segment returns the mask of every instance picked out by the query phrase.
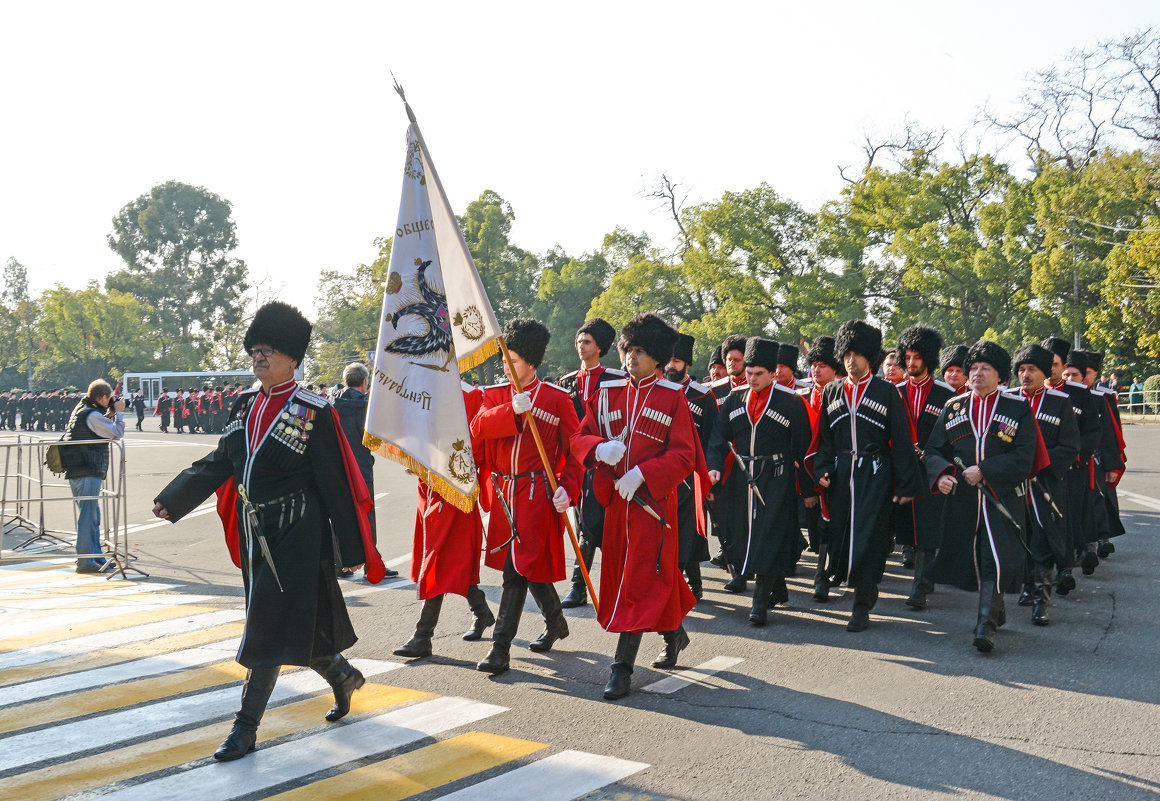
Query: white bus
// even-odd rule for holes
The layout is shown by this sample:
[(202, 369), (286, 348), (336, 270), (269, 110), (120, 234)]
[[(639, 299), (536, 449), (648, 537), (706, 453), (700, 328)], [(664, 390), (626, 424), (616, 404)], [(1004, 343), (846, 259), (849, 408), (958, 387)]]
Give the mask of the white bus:
[[(122, 376), (123, 393), (126, 398), (139, 391), (143, 394), (147, 406), (153, 408), (163, 391), (174, 397), (177, 391), (188, 389), (199, 390), (203, 385), (216, 386), (239, 383), (246, 387), (254, 383), (255, 379), (252, 370), (174, 372), (172, 371), (127, 373)], [(302, 381), (304, 376), (301, 367), (294, 373), (297, 380)]]

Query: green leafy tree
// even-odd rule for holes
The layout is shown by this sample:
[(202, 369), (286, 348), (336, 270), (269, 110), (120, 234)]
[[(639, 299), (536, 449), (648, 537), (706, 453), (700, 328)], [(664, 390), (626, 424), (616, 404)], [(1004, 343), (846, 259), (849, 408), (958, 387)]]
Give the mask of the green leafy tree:
[(309, 368), (312, 379), (331, 384), (341, 380), (342, 372), (346, 365), (356, 361), (365, 362), (367, 353), (376, 348), (392, 244), (391, 238), (379, 238), (374, 241), (379, 254), (371, 264), (360, 265), (353, 274), (337, 271), (324, 271), (318, 281), (319, 310), (309, 355)]
[(478, 199), (470, 203), (458, 221), (500, 324), (510, 319), (530, 314), (536, 299), (539, 264), (534, 255), (514, 245), (510, 240), (510, 232), (515, 215), (509, 203), (492, 190), (485, 190)]
[(4, 268), (2, 300), (4, 304), (0, 308), (0, 366), (1, 374), (10, 374), (13, 380), (17, 380), (17, 372), (22, 373), (20, 382), (30, 389), (33, 385), (34, 337), (40, 310), (39, 304), (35, 303), (30, 295), (26, 267), (14, 258), (9, 258)]
[(130, 293), (153, 310), (150, 321), (168, 368), (196, 369), (215, 329), (238, 324), (244, 306), (239, 302), (247, 288), (245, 263), (232, 255), (237, 243), (230, 202), (205, 189), (174, 181), (158, 185), (122, 208), (113, 221), (113, 231), (108, 237), (108, 245), (126, 262), (126, 269), (108, 276), (107, 288)]
[[(542, 257), (543, 268), (538, 281), (537, 297), (531, 315), (545, 323), (552, 334), (545, 356), (541, 374), (555, 378), (576, 368), (577, 360), (574, 344), (574, 334), (587, 318), (587, 312), (593, 301), (605, 288), (608, 270), (608, 260), (600, 253), (586, 255), (579, 259), (571, 258), (557, 246)], [(607, 363), (612, 364), (618, 361), (614, 349), (604, 358)]]
[(83, 290), (75, 291), (59, 285), (45, 292), (40, 300), (42, 312), (37, 325), (37, 334), (40, 344), (37, 367), (37, 379), (41, 386), (85, 386), (96, 378), (117, 379), (126, 372), (143, 370), (152, 367), (156, 355), (153, 351), (147, 320), (151, 310), (131, 295), (114, 290), (103, 292), (93, 280)]

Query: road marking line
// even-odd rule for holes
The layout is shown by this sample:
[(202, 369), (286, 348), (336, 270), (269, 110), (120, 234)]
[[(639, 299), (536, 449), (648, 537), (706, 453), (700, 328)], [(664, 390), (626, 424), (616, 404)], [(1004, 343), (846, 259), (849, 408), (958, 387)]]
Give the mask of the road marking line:
[(46, 654), (50, 659), (34, 664), (0, 670), (0, 688), (23, 682), (57, 676), (83, 669), (93, 669), (132, 660), (143, 659), (171, 652), (180, 648), (191, 648), (222, 640), (241, 636), (244, 628), (242, 623), (238, 622), (174, 634), (145, 642), (86, 653)]
[(505, 712), (507, 708), (456, 697), (444, 697), (363, 719), (313, 735), (259, 750), (248, 758), (228, 763), (208, 764), (101, 795), (107, 801), (154, 801), (159, 798), (180, 798), (184, 801), (224, 801), (246, 795), (409, 744)]
[(669, 694), (693, 684), (700, 684), (703, 679), (742, 662), (744, 658), (723, 656), (718, 656), (697, 666), (669, 676), (642, 688), (646, 692)]
[[(127, 534), (136, 534), (143, 531), (167, 525), (177, 525), (168, 520), (158, 520), (154, 522), (136, 525), (128, 527)], [(185, 515), (180, 522), (216, 511), (216, 505), (205, 508), (200, 508)]]
[(73, 693), (66, 698), (55, 698), (27, 703), (15, 708), (0, 709), (0, 734), (6, 734), (33, 726), (62, 721), (122, 708), (132, 707), (179, 693), (199, 691), (243, 680), (247, 669), (233, 661), (221, 661), (223, 657), (229, 660), (230, 654), (217, 653), (216, 658), (220, 663), (209, 667), (190, 669), (161, 676), (125, 682), (120, 685)]
[(410, 562), (412, 558), (412, 554), (409, 553), (390, 560), (384, 563), (386, 567), (390, 567), (393, 568), (399, 565)]
[(184, 585), (162, 585), (128, 581), (108, 581), (101, 584), (68, 588), (60, 588), (61, 592), (42, 592), (31, 588), (28, 593), (36, 593), (31, 597), (27, 594), (20, 593), (6, 596), (0, 602), (8, 613), (19, 612), (49, 611), (55, 613), (61, 610), (83, 609), (97, 603), (127, 600), (128, 596), (173, 590)]
[[(130, 533), (139, 528), (145, 526), (152, 526), (159, 522), (170, 522), (167, 520), (160, 520), (151, 514), (147, 519), (140, 523), (129, 525), (128, 530)], [(216, 500), (205, 502), (186, 515), (188, 516), (194, 513), (203, 513), (207, 510), (212, 509), (216, 509)]]
[(171, 605), (163, 608), (132, 613), (119, 618), (96, 621), (78, 626), (67, 626), (40, 631), (31, 636), (0, 641), (0, 670), (34, 664), (135, 642), (244, 619), (244, 611), (231, 609), (223, 610), (207, 607)]
[(170, 652), (164, 655), (129, 661), (107, 666), (83, 670), (61, 676), (44, 678), (0, 689), (0, 707), (21, 703), (27, 703), (66, 693), (80, 693), (115, 684), (127, 685), (152, 677), (232, 659), (236, 654), (241, 638), (235, 638)]
[(164, 609), (170, 607), (220, 600), (220, 596), (202, 595), (175, 595), (169, 596), (146, 595), (127, 599), (110, 599), (111, 603), (99, 608), (68, 610), (67, 614), (52, 610), (22, 615), (19, 620), (6, 620), (4, 634), (16, 637), (26, 637), (43, 629), (46, 624), (54, 624), (62, 626), (75, 625), (113, 618), (118, 618), (113, 622), (123, 628), (129, 625), (119, 618), (130, 613)]
[(0, 563), (0, 571), (4, 572), (11, 571), (19, 572), (27, 570), (43, 570), (55, 568), (61, 568), (75, 564), (75, 559), (68, 559), (63, 558), (55, 560), (17, 561)]
[(1125, 498), (1154, 510), (1160, 511), (1160, 500), (1152, 497), (1128, 491), (1123, 489), (1117, 489), (1117, 496)]
[[(151, 736), (210, 721), (222, 721), (233, 715), (239, 703), (239, 688), (235, 684), (219, 689), (141, 704), (104, 715), (94, 716), (4, 738), (0, 756), (0, 772), (56, 761), (74, 754), (117, 745), (127, 740), (146, 739)], [(271, 697), (271, 705), (330, 688), (324, 679), (311, 669), (282, 673)], [(367, 678), (400, 668), (402, 664), (370, 660), (356, 659), (351, 661)]]
[(441, 801), (526, 801), (531, 798), (537, 801), (567, 801), (581, 797), (647, 768), (648, 764), (572, 750), (567, 750), (442, 797)]
[[(64, 795), (72, 795), (208, 757), (224, 738), (228, 730), (224, 723), (214, 723), (84, 757), (4, 779), (5, 792), (24, 801), (52, 801)], [(259, 744), (292, 734), (298, 734), (323, 724), (323, 716), (334, 700), (327, 695), (310, 698), (270, 709), (265, 714), (258, 732)], [(353, 697), (349, 719), (379, 710), (436, 698), (434, 694), (367, 682)]]
[(311, 801), (322, 798), (332, 801), (360, 801), (371, 795), (377, 801), (397, 801), (490, 769), (546, 748), (546, 744), (480, 732), (470, 732), (414, 751), (272, 796), (266, 801)]
[(92, 600), (99, 601), (109, 597), (111, 591), (131, 587), (139, 588), (135, 592), (154, 591), (160, 589), (172, 589), (179, 585), (160, 585), (143, 583), (139, 580), (107, 579), (102, 578), (83, 582), (69, 579), (52, 581), (17, 587), (0, 588), (0, 605), (7, 606), (29, 600), (58, 598), (64, 596), (92, 594)]

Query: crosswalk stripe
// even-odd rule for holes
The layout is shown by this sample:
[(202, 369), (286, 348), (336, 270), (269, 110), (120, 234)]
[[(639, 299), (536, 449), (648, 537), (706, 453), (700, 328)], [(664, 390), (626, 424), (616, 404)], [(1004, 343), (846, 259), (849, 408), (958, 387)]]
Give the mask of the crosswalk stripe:
[(397, 801), (487, 770), (546, 748), (545, 744), (481, 732), (470, 732), (422, 748), (269, 797), (266, 801), (313, 801), (322, 797), (329, 801), (360, 801), (371, 796), (377, 801)]
[[(72, 795), (208, 757), (229, 732), (226, 723), (215, 723), (148, 740), (3, 779), (6, 796), (24, 801), (51, 801), (65, 794)], [(270, 709), (265, 714), (258, 732), (260, 743), (307, 731), (313, 727), (334, 725), (325, 723), (322, 718), (334, 700), (328, 695), (303, 700)], [(367, 682), (353, 697), (349, 719), (388, 708), (425, 701), (437, 697), (430, 693)]]
[(567, 750), (441, 797), (441, 801), (526, 801), (531, 798), (540, 801), (567, 801), (578, 798), (647, 768), (648, 764), (572, 750)]
[(195, 630), (244, 619), (242, 610), (180, 605), (169, 605), (161, 608), (135, 612), (113, 619), (100, 620), (81, 625), (48, 629), (26, 637), (0, 640), (0, 670), (25, 666), (72, 656), (78, 656), (89, 652)]
[(19, 572), (27, 570), (40, 570), (56, 568), (59, 569), (75, 563), (75, 560), (62, 558), (61, 559), (41, 560), (16, 560), (0, 562), (0, 574), (6, 574), (12, 572)]
[(736, 657), (718, 656), (702, 664), (667, 677), (644, 687), (643, 691), (664, 694), (671, 693), (695, 683), (699, 683), (704, 679), (716, 673), (742, 662), (743, 658)]
[(33, 600), (44, 601), (75, 596), (84, 596), (98, 602), (108, 597), (163, 590), (168, 591), (176, 589), (179, 585), (151, 585), (136, 581), (98, 579), (94, 581), (80, 582), (67, 580), (35, 585), (5, 588), (0, 595), (0, 601), (5, 607), (24, 608), (21, 604)]
[(109, 685), (139, 681), (146, 678), (232, 659), (236, 655), (240, 637), (191, 648), (173, 651), (163, 655), (70, 673), (66, 675), (36, 680), (16, 685), (0, 688), (0, 707), (21, 703), (28, 703), (61, 694), (95, 690)]
[(190, 669), (179, 673), (124, 682), (117, 686), (98, 688), (76, 693), (64, 699), (51, 699), (26, 703), (18, 707), (0, 710), (0, 735), (27, 728), (150, 702), (158, 698), (181, 693), (194, 692), (243, 680), (247, 669), (232, 660), (207, 667)]
[[(73, 653), (66, 647), (57, 651), (54, 658), (32, 664), (0, 670), (0, 688), (24, 682), (61, 675), (79, 670), (87, 670), (133, 660), (144, 659), (173, 651), (180, 648), (193, 648), (222, 640), (242, 636), (243, 624), (238, 622), (202, 629), (196, 629), (143, 642), (77, 654)], [(223, 613), (212, 613), (206, 617), (227, 614)], [(242, 616), (238, 611), (237, 618)]]
[(1118, 488), (1117, 492), (1118, 496), (1142, 505), (1149, 509), (1160, 510), (1160, 499), (1153, 498), (1148, 496)]
[[(13, 734), (0, 739), (0, 774), (22, 767), (55, 760), (101, 747), (106, 748), (131, 739), (143, 738), (201, 722), (224, 719), (236, 710), (239, 698), (238, 686), (232, 686), (150, 703), (143, 703), (121, 710), (62, 723), (56, 726)], [(325, 680), (312, 670), (300, 670), (282, 674), (271, 696), (271, 704), (330, 688)], [(358, 659), (351, 662), (369, 678), (403, 666), (395, 663)]]
[[(162, 519), (161, 520), (128, 526), (126, 530), (126, 534), (136, 534), (148, 530), (168, 525), (175, 525), (171, 521)], [(216, 511), (216, 505), (212, 505), (204, 508), (197, 509), (186, 514), (181, 520), (184, 521)]]
[(84, 609), (94, 604), (115, 603), (131, 599), (135, 596), (174, 590), (181, 585), (154, 585), (125, 582), (110, 582), (102, 587), (95, 586), (78, 588), (79, 591), (65, 592), (32, 593), (32, 597), (9, 597), (2, 601), (8, 615), (29, 612), (47, 612), (53, 614), (63, 610)]
[[(50, 610), (34, 617), (22, 615), (19, 619), (5, 620), (4, 634), (18, 640), (32, 639), (33, 634), (42, 630), (46, 624), (61, 626), (75, 626), (115, 618), (114, 624), (125, 627), (122, 617), (135, 612), (144, 612), (182, 605), (203, 603), (214, 600), (220, 600), (220, 596), (204, 595), (145, 595), (124, 599), (113, 599), (99, 607), (70, 609), (62, 611)], [(5, 643), (0, 643), (0, 650), (6, 649)]]
[(0, 587), (17, 586), (29, 582), (41, 580), (58, 580), (68, 576), (104, 579), (100, 574), (76, 574), (74, 565), (70, 562), (67, 567), (54, 563), (21, 563), (25, 565), (38, 565), (36, 566), (22, 567), (18, 570), (14, 569), (16, 565), (5, 565), (0, 570)]
[(353, 761), (379, 754), (458, 727), (471, 724), (503, 712), (507, 708), (456, 697), (443, 697), (331, 728), (326, 731), (260, 750), (246, 759), (226, 764), (205, 765), (114, 791), (101, 796), (108, 801), (155, 801), (159, 798), (180, 798), (184, 801), (223, 801), (247, 795)]
[(26, 573), (0, 575), (0, 593), (7, 597), (9, 593), (18, 594), (29, 588), (40, 589), (55, 586), (64, 586), (88, 584), (112, 584), (115, 580), (108, 579), (106, 574), (77, 574), (73, 568), (65, 570), (58, 570), (48, 569), (41, 571), (30, 571)]

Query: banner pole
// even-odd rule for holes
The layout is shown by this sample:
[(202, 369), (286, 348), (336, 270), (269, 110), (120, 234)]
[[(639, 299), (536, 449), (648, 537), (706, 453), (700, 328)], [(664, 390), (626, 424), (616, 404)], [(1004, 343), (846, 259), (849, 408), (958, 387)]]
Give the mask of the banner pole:
[[(567, 530), (583, 577), (596, 614), (599, 615), (598, 597), (594, 588), (573, 527), (566, 511), (559, 513)], [(524, 413), (526, 422), (530, 429), (543, 465), (552, 492), (556, 493), (557, 485), (554, 469), (549, 461), (533, 416), (531, 411)], [(509, 370), (511, 381), (517, 393), (521, 393), (523, 389), (518, 378), (505, 340), (501, 335), (497, 341)]]

